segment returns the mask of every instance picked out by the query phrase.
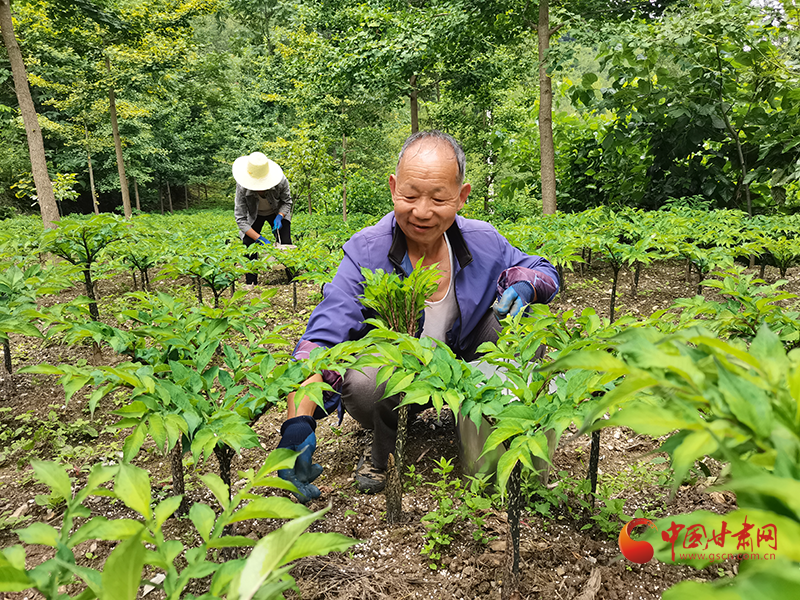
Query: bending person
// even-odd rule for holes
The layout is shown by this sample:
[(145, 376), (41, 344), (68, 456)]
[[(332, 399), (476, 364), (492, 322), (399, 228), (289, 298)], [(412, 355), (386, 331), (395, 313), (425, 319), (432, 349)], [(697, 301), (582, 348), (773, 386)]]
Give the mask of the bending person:
[[(246, 247), (256, 244), (270, 244), (276, 235), (281, 244), (291, 244), (291, 221), (293, 205), (290, 193), (289, 183), (280, 166), (260, 152), (255, 152), (249, 155), (237, 158), (233, 165), (232, 171), (236, 184), (234, 215), (240, 231), (240, 237)], [(245, 278), (246, 285), (257, 285), (257, 273), (246, 273)], [(252, 260), (256, 260), (259, 256), (255, 253), (247, 256)], [(272, 232), (262, 236), (265, 226)]]

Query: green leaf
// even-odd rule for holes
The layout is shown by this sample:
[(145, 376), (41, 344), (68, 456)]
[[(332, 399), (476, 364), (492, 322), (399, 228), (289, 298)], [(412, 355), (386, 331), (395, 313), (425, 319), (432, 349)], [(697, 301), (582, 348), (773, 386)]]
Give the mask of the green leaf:
[(61, 466), (54, 462), (37, 461), (33, 460), (31, 465), (36, 475), (37, 479), (46, 485), (51, 488), (53, 494), (63, 499), (67, 502), (72, 499), (71, 483), (66, 472)]
[(160, 502), (155, 508), (154, 512), (155, 528), (160, 529), (163, 523), (173, 514), (177, 511), (180, 506), (183, 496), (182, 494), (177, 496), (172, 496)]
[(146, 437), (147, 430), (145, 421), (141, 420), (135, 428), (132, 433), (127, 436), (123, 445), (123, 461), (129, 463), (138, 453)]
[(399, 370), (394, 373), (387, 383), (383, 397), (388, 398), (404, 390), (410, 385), (416, 376), (415, 373), (406, 374), (403, 370)]
[(233, 513), (230, 522), (233, 523), (249, 519), (291, 519), (311, 514), (311, 511), (304, 506), (286, 498), (275, 496), (263, 497), (252, 500), (244, 507)]
[(674, 469), (675, 473), (674, 481), (676, 486), (682, 484), (685, 477), (689, 470), (696, 460), (705, 456), (713, 452), (717, 449), (718, 445), (709, 432), (704, 430), (693, 432), (686, 436), (677, 448), (673, 451), (673, 460), (672, 465)]
[(212, 540), (208, 542), (207, 547), (210, 549), (232, 547), (250, 547), (256, 545), (256, 540), (243, 536), (224, 536)]
[(595, 73), (589, 72), (584, 74), (582, 78), (581, 85), (585, 88), (592, 88), (593, 84), (598, 81), (598, 77)]
[(285, 558), (297, 540), (306, 528), (315, 520), (320, 518), (328, 509), (294, 519), (285, 524), (279, 529), (271, 532), (258, 541), (244, 565), (238, 583), (231, 592), (237, 595), (242, 600), (250, 600), (261, 587), (269, 575), (287, 562)]
[(217, 474), (207, 474), (200, 477), (201, 479), (213, 494), (225, 511), (230, 504), (229, 491), (228, 487)]
[(194, 503), (189, 512), (189, 516), (204, 542), (208, 542), (216, 519), (216, 513), (208, 506), (201, 503)]
[(767, 437), (772, 429), (772, 408), (769, 397), (761, 388), (740, 377), (736, 377), (721, 365), (718, 369), (719, 378), (718, 383), (719, 388), (724, 397), (728, 407), (739, 422), (751, 429), (755, 434), (762, 438)]
[(43, 523), (34, 523), (28, 527), (17, 532), (19, 539), (27, 544), (35, 544), (56, 547), (58, 543), (59, 535), (58, 531), (50, 525)]
[[(0, 555), (0, 591), (7, 592), (20, 592), (33, 586), (33, 582), (29, 577), (25, 571), (24, 557), (24, 551), (21, 546), (12, 546), (14, 547), (4, 549)], [(22, 558), (21, 565), (17, 555), (22, 554)]]
[(99, 540), (112, 541), (128, 539), (137, 535), (144, 530), (144, 526), (141, 522), (131, 519), (119, 519), (109, 520), (101, 515), (93, 518), (78, 529), (70, 538), (68, 543), (68, 547), (72, 548), (85, 541), (92, 540)]
[(118, 498), (122, 500), (126, 506), (140, 514), (146, 519), (150, 520), (151, 514), (150, 502), (151, 500), (151, 491), (149, 477), (146, 471), (132, 465), (123, 462), (119, 467), (119, 471), (114, 483), (114, 491)]
[(290, 562), (297, 559), (309, 556), (324, 556), (331, 552), (342, 552), (346, 550), (350, 547), (361, 542), (337, 533), (318, 533), (305, 533), (299, 537), (295, 544), (291, 547), (290, 551), (284, 558), (284, 562)]
[(102, 575), (102, 593), (101, 600), (135, 600), (138, 594), (145, 557), (145, 548), (141, 541), (141, 533), (120, 543), (112, 552), (105, 563)]

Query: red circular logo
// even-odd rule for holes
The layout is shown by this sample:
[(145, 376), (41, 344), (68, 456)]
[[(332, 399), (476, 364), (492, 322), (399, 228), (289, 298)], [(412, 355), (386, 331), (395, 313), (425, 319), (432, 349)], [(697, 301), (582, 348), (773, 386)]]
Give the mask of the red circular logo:
[(631, 538), (631, 533), (634, 528), (640, 525), (646, 525), (654, 529), (658, 529), (651, 520), (644, 518), (635, 518), (628, 522), (622, 529), (619, 536), (619, 544), (620, 550), (624, 557), (633, 562), (639, 564), (643, 564), (648, 562), (653, 558), (654, 550), (651, 544), (645, 541), (639, 541)]

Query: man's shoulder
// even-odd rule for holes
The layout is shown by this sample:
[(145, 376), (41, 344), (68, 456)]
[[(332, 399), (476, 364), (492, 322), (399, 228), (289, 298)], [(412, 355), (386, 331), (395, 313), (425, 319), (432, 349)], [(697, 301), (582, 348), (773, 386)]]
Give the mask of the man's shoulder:
[(499, 233), (495, 227), (486, 221), (475, 219), (471, 219), (456, 215), (456, 223), (463, 234), (480, 233), (499, 235)]
[(354, 243), (371, 245), (384, 242), (391, 244), (395, 220), (393, 211), (383, 217), (375, 224), (364, 228), (354, 234), (350, 239), (348, 243), (352, 242)]

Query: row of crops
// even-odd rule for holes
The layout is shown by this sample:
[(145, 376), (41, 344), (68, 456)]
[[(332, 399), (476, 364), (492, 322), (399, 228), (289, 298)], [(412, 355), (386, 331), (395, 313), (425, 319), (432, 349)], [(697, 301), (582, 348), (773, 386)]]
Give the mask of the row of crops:
[[(10, 222), (3, 228), (0, 335), (10, 372), (11, 336), (44, 337), (48, 343), (93, 344), (101, 354), (115, 353), (125, 359), (112, 365), (30, 365), (22, 371), (59, 376), (68, 399), (85, 393), (92, 412), (112, 395), (125, 397), (117, 425), (126, 432), (121, 465), (94, 468), (81, 489), (58, 464), (35, 462), (36, 476), (66, 502), (61, 529), (38, 523), (18, 532), (22, 543), (54, 546), (56, 557), (26, 571), (24, 546), (3, 549), (0, 589), (15, 591), (35, 587), (48, 598), (66, 598), (58, 587), (78, 578), (88, 590), (79, 597), (135, 598), (145, 564), (163, 572), (166, 597), (183, 597), (190, 582), (214, 574), (206, 598), (277, 597), (292, 584), (287, 565), (298, 557), (344, 549), (353, 542), (335, 534), (302, 533), (320, 515), (281, 497), (254, 497), (250, 490), (259, 486), (291, 487), (269, 474), (292, 463), (291, 453), (273, 452), (259, 471), (246, 474), (244, 487), (232, 495), (230, 465), (235, 452), (258, 445), (253, 423), (315, 371), (381, 366), (388, 394), (405, 393), (404, 404), (434, 402), (479, 423), (486, 418), (495, 426), (484, 450), (505, 447), (497, 472), (498, 487), (508, 492), (512, 538), (523, 502), (521, 481), (535, 482), (536, 459), (551, 461), (553, 446), (573, 422), (598, 441), (603, 427), (624, 425), (649, 436), (667, 436), (674, 486), (679, 486), (696, 461), (710, 455), (731, 465), (722, 487), (737, 493), (739, 509), (729, 517), (776, 526), (781, 540), (778, 560), (743, 564), (737, 579), (724, 589), (685, 583), (671, 590), (672, 598), (734, 593), (743, 598), (765, 582), (784, 595), (800, 592), (800, 504), (800, 354), (800, 317), (794, 307), (795, 297), (734, 265), (736, 259), (788, 269), (800, 255), (796, 218), (751, 220), (734, 212), (615, 213), (597, 210), (498, 226), (515, 245), (553, 260), (563, 273), (602, 259), (617, 278), (621, 269), (658, 268), (658, 260), (681, 259), (692, 265), (702, 285), (716, 290), (715, 299), (678, 299), (672, 307), (643, 319), (605, 317), (605, 309), (556, 313), (544, 305), (507, 322), (498, 344), (486, 347), (486, 361), (504, 370), (507, 378), (488, 377), (450, 352), (380, 323), (365, 339), (316, 352), (306, 361), (288, 362), (291, 341), (267, 327), (270, 288), (250, 302), (234, 286), (252, 266), (244, 257), (230, 214), (209, 212), (168, 218), (137, 215), (130, 223), (106, 215), (65, 221), (57, 230), (40, 233), (30, 221)], [(296, 251), (265, 250), (264, 269), (275, 259), (303, 277), (321, 284), (332, 277), (343, 243), (360, 224), (296, 217)], [(147, 473), (132, 465), (148, 438), (172, 461), (173, 496), (154, 505)], [(220, 505), (186, 504), (182, 454), (191, 453), (197, 466), (214, 455), (220, 472), (201, 477)], [(77, 565), (72, 548), (90, 539), (121, 541), (101, 571)], [(113, 520), (91, 515), (84, 503), (90, 494), (115, 495), (142, 518)], [(204, 543), (190, 548), (163, 535), (163, 522), (175, 512), (187, 512)], [(137, 288), (109, 314), (100, 313), (102, 280), (123, 275)], [(232, 523), (257, 518), (289, 519), (284, 526), (259, 541), (230, 534)], [(713, 515), (693, 513), (657, 521), (659, 531), (700, 523), (713, 530)], [(166, 278), (191, 283), (195, 299), (153, 291), (151, 283)], [(86, 293), (69, 302), (44, 303), (42, 299), (74, 285)], [(652, 536), (657, 558), (669, 563), (675, 540)], [(253, 546), (248, 557), (229, 560), (222, 548)], [(305, 392), (320, 403), (325, 385), (311, 385)], [(511, 546), (513, 575), (519, 564), (518, 539)], [(549, 351), (538, 367), (532, 358), (543, 343)], [(719, 548), (734, 553), (739, 540), (729, 537)], [(587, 476), (596, 485), (597, 456)], [(381, 293), (380, 281), (373, 281), (372, 298)]]

